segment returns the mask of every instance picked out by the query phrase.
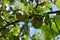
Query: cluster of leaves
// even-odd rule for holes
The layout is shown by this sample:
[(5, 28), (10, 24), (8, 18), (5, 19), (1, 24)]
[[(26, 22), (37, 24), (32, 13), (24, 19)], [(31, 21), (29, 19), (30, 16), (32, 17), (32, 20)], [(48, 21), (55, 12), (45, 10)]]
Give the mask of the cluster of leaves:
[[(1, 8), (0, 6), (0, 40), (19, 40), (21, 37), (21, 40), (28, 40), (29, 36), (30, 36), (29, 31), (30, 31), (30, 27), (28, 25), (29, 22), (31, 22), (33, 27), (36, 29), (41, 29), (42, 30), (42, 34), (43, 34), (45, 38), (43, 39), (48, 40), (52, 40), (50, 39), (55, 38), (59, 33), (60, 35), (60, 26), (59, 28), (60, 24), (60, 20), (59, 22), (60, 18), (60, 14), (59, 16), (60, 11), (52, 12), (52, 8), (50, 4), (53, 3), (60, 9), (60, 4), (59, 6), (60, 1), (58, 0), (53, 1), (51, 0), (52, 1), (47, 0), (41, 1), (43, 0), (27, 0), (29, 1), (25, 0), (2, 0), (2, 2), (0, 4)], [(40, 34), (37, 34), (33, 35), (31, 39), (34, 40), (40, 40), (40, 36), (37, 36)], [(18, 2), (21, 8), (19, 10), (18, 6), (14, 6), (14, 8), (10, 6), (13, 5), (14, 5), (15, 2)], [(19, 22), (25, 22), (25, 24), (21, 27), (20, 28)], [(50, 17), (49, 14), (51, 13), (56, 13), (56, 16), (54, 16)]]

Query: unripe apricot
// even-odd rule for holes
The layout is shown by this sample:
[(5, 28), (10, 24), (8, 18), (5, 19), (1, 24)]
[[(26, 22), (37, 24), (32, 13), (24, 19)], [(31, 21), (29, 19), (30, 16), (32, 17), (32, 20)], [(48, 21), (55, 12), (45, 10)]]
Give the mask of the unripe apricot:
[(21, 12), (17, 12), (16, 14), (16, 18), (20, 21), (25, 21), (26, 17), (26, 13), (25, 15), (24, 13), (20, 11)]
[(37, 29), (38, 29), (42, 26), (43, 20), (39, 18), (34, 18), (32, 21), (32, 26)]

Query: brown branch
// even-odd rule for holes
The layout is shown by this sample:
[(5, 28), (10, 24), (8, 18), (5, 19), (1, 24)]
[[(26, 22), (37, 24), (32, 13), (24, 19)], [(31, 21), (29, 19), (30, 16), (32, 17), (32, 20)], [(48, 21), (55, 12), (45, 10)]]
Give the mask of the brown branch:
[(42, 3), (38, 2), (38, 0), (36, 2), (36, 8), (40, 5), (45, 5), (47, 3), (45, 1), (41, 2)]
[(8, 24), (11, 23), (5, 20), (2, 20)]
[(36, 4), (39, 5), (43, 5), (47, 3), (45, 2), (44, 0), (43, 2)]
[(0, 30), (7, 29), (6, 27), (19, 22), (18, 20), (15, 21), (5, 25), (4, 27), (0, 28)]
[(53, 14), (60, 13), (60, 10), (57, 11), (47, 12), (47, 14)]
[(8, 24), (8, 25), (3, 26), (6, 27), (12, 24), (18, 23), (20, 21), (17, 20), (13, 22)]
[[(5, 25), (4, 27), (0, 28), (0, 30), (5, 29), (6, 29), (6, 27), (19, 22), (18, 20), (15, 21)], [(60, 13), (60, 10), (58, 11), (46, 12), (48, 14), (53, 14)], [(36, 14), (32, 14), (35, 16)], [(36, 15), (38, 16), (40, 16), (40, 15)], [(29, 16), (32, 17), (34, 16)]]
[[(55, 13), (59, 14), (60, 12), (60, 10), (58, 11), (46, 12), (48, 14), (57, 14)], [(28, 17), (30, 19), (34, 16), (42, 16), (37, 14), (33, 14)]]

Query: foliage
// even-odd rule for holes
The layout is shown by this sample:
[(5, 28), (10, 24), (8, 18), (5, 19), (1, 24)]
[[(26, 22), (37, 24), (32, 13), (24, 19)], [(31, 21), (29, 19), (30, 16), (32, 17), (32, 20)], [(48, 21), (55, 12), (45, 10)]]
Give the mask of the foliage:
[[(53, 0), (55, 1), (51, 0), (2, 0), (2, 2), (0, 2), (0, 40), (29, 40), (29, 38), (32, 40), (41, 40), (40, 35), (40, 31), (41, 29), (42, 30), (41, 34), (42, 32), (41, 36), (43, 33), (43, 37), (41, 37), (45, 40), (49, 40), (54, 39), (55, 40), (55, 37), (60, 34), (60, 13), (59, 15), (60, 11), (59, 12), (60, 8), (60, 3), (59, 5), (60, 1), (60, 0)], [(28, 23), (31, 22), (33, 28), (40, 30), (39, 31), (39, 33), (35, 34), (31, 36), (31, 34), (29, 34), (30, 30), (30, 25), (29, 27)], [(51, 3), (52, 3), (57, 6), (59, 10), (57, 11), (52, 11), (53, 7), (52, 9), (53, 4), (51, 7)], [(51, 16), (51, 18), (49, 14), (54, 14), (52, 13), (56, 13), (56, 16)], [(20, 25), (21, 27), (20, 22), (24, 22), (25, 23), (21, 28)], [(16, 1), (17, 3), (18, 1), (19, 7), (14, 5)], [(19, 8), (20, 7), (22, 8)]]

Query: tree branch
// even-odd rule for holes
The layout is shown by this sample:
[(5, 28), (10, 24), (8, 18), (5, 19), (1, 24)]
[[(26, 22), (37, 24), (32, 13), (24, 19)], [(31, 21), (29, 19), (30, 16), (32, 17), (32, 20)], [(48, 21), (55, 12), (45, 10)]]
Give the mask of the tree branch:
[(15, 21), (5, 25), (4, 27), (0, 28), (0, 30), (7, 29), (6, 27), (19, 22), (19, 20), (17, 20)]
[(47, 3), (45, 1), (41, 2), (38, 2), (38, 0), (36, 2), (36, 9), (39, 5), (43, 5)]
[[(59, 14), (60, 12), (60, 10), (56, 11), (46, 12), (48, 14), (57, 14), (55, 13)], [(37, 14), (33, 14), (28, 17), (30, 19), (34, 16), (42, 16)]]
[(11, 23), (5, 20), (2, 20), (8, 24)]
[(60, 13), (60, 10), (57, 11), (47, 12), (47, 14), (53, 14)]
[[(0, 28), (0, 30), (4, 29), (8, 29), (6, 27), (19, 22), (18, 20), (15, 21), (5, 25), (4, 27)], [(53, 14), (60, 13), (60, 10), (58, 11), (46, 12), (48, 14)], [(37, 14), (32, 14), (35, 15)], [(41, 15), (36, 15), (39, 16)], [(31, 16), (30, 15), (30, 17), (31, 17)]]

